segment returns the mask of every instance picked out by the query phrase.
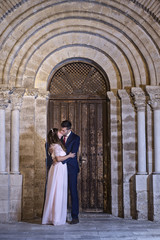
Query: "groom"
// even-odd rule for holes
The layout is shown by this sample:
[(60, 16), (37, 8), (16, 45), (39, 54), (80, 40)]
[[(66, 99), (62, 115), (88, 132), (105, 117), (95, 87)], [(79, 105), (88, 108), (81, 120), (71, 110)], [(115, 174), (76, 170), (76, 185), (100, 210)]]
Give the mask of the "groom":
[(61, 123), (61, 132), (63, 135), (62, 140), (65, 145), (66, 149), (66, 154), (68, 154), (71, 152), (76, 154), (74, 158), (70, 158), (64, 161), (62, 161), (63, 165), (65, 163), (67, 163), (68, 173), (68, 180), (71, 197), (71, 203), (72, 205), (71, 210), (72, 222), (71, 220), (70, 224), (75, 224), (79, 223), (78, 215), (79, 213), (79, 203), (78, 199), (77, 182), (77, 177), (79, 170), (79, 168), (77, 158), (77, 153), (79, 148), (80, 142), (80, 137), (71, 131), (71, 122), (67, 120), (66, 120)]

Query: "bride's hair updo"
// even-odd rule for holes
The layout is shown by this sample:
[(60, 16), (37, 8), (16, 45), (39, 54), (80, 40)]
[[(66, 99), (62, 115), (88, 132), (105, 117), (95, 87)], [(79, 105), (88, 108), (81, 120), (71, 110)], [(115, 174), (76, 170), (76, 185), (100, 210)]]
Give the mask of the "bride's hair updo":
[(54, 128), (50, 129), (50, 130), (47, 137), (49, 145), (50, 144), (59, 144), (65, 152), (66, 150), (66, 149), (62, 142), (61, 141), (58, 136), (58, 129), (57, 128)]

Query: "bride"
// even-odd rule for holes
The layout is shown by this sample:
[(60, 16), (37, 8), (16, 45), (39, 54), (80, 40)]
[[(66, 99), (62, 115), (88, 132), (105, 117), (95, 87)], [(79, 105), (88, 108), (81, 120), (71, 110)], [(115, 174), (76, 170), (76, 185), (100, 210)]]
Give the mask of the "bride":
[(61, 225), (66, 223), (67, 209), (67, 185), (68, 181), (67, 166), (66, 164), (62, 164), (61, 161), (63, 161), (69, 158), (73, 158), (75, 155), (75, 153), (70, 153), (66, 156), (66, 150), (60, 139), (61, 139), (62, 135), (60, 131), (59, 132), (57, 128), (54, 128), (49, 131), (48, 136), (50, 146), (50, 150), (53, 161), (53, 163), (49, 171), (48, 176), (47, 189), (42, 220), (42, 224), (46, 224)]

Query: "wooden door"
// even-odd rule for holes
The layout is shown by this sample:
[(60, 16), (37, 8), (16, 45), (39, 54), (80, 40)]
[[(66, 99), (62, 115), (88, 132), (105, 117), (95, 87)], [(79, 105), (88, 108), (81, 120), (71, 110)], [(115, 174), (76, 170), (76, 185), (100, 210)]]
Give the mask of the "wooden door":
[(53, 70), (53, 75), (50, 82), (48, 90), (50, 91), (50, 98), (48, 108), (48, 130), (53, 127), (60, 128), (60, 122), (68, 118), (72, 123), (74, 132), (79, 135), (81, 139), (79, 153), (79, 159), (80, 171), (78, 181), (80, 208), (81, 211), (107, 211), (111, 199), (110, 192), (110, 167), (108, 146), (107, 141), (109, 141), (109, 129), (107, 109), (108, 102), (106, 102), (106, 93), (109, 88), (106, 74), (102, 69), (89, 59), (71, 59), (61, 63), (58, 69)]
[(105, 130), (106, 109), (106, 100), (94, 99), (87, 100), (87, 99), (73, 99), (63, 100), (59, 99), (55, 100), (50, 99), (48, 107), (48, 130), (53, 127), (60, 128), (60, 124), (62, 120), (69, 119), (72, 123), (73, 127), (73, 131), (80, 136), (79, 162), (80, 170), (78, 181), (78, 185), (80, 208), (81, 211), (94, 211), (98, 211), (102, 212), (104, 209), (104, 150), (104, 141), (106, 129)]

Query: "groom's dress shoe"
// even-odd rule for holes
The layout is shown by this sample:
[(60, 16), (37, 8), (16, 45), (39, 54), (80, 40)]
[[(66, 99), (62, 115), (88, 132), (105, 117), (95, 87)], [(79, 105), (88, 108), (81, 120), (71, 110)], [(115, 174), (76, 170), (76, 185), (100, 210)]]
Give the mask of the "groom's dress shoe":
[(71, 224), (75, 224), (79, 223), (79, 219), (78, 218), (76, 219), (71, 219), (73, 220), (69, 223)]

